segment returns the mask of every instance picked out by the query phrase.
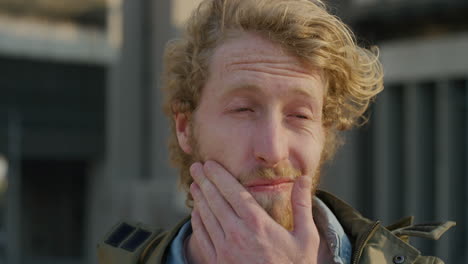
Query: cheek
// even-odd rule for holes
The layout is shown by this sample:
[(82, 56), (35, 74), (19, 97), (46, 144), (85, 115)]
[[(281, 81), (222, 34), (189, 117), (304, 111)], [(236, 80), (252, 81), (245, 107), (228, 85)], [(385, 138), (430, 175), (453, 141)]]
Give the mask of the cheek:
[(318, 130), (312, 135), (307, 135), (297, 136), (290, 140), (290, 154), (292, 159), (299, 164), (297, 165), (303, 173), (309, 175), (313, 175), (319, 165), (323, 148), (324, 146), (325, 139), (323, 131)]
[(199, 145), (199, 152), (204, 160), (213, 160), (219, 163), (227, 169), (231, 173), (235, 175), (240, 174), (248, 161), (249, 141), (248, 130), (245, 128), (233, 125), (228, 125), (218, 120), (218, 122), (215, 121), (211, 122), (207, 122), (199, 127), (196, 134)]

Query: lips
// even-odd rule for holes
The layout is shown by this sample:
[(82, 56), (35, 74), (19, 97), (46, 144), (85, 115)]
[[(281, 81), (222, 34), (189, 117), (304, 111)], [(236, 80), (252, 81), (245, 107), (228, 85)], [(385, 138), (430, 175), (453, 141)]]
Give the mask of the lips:
[(248, 182), (245, 186), (250, 192), (271, 191), (281, 191), (288, 188), (292, 185), (293, 181), (290, 179), (277, 179), (273, 180), (257, 180), (250, 182)]

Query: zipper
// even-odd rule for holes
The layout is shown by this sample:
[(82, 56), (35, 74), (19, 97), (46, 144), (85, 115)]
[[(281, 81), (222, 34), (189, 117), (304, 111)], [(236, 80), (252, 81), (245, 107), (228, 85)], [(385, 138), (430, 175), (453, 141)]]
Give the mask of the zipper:
[(358, 246), (356, 251), (355, 252), (352, 263), (355, 264), (357, 264), (357, 262), (361, 255), (365, 245), (370, 238), (371, 236), (376, 230), (380, 223), (380, 221), (376, 221), (372, 226), (366, 233), (364, 237), (366, 238), (360, 241), (362, 241)]

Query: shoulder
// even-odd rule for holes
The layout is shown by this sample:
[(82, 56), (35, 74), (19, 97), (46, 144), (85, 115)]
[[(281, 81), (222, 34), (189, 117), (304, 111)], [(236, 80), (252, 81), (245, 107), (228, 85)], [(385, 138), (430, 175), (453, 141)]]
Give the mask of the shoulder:
[(174, 238), (180, 228), (189, 218), (186, 218), (172, 229), (165, 231), (158, 228), (154, 228), (138, 223), (122, 221), (113, 226), (110, 230), (98, 244), (97, 248), (98, 258), (98, 263), (102, 264), (106, 264), (110, 263), (115, 264), (152, 263), (162, 263), (165, 257), (166, 252), (171, 242)]

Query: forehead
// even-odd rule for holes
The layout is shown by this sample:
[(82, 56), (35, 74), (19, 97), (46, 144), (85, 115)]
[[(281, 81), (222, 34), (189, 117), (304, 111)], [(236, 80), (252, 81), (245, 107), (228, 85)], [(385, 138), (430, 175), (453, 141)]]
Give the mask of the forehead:
[(207, 93), (216, 94), (238, 88), (257, 86), (261, 88), (264, 84), (268, 84), (267, 90), (276, 88), (277, 91), (289, 92), (293, 89), (298, 89), (309, 94), (313, 94), (317, 100), (323, 95), (322, 78), (321, 72), (315, 68), (308, 65), (286, 51), (278, 44), (272, 42), (258, 34), (249, 32), (242, 32), (231, 36), (215, 49), (210, 63), (209, 70), (210, 75), (206, 87)]
[(212, 73), (218, 71), (229, 71), (237, 67), (235, 66), (258, 63), (265, 63), (276, 64), (276, 67), (283, 67), (291, 71), (304, 74), (311, 74), (313, 70), (311, 67), (302, 62), (296, 57), (287, 52), (278, 44), (272, 42), (259, 34), (251, 32), (237, 32), (237, 33), (229, 35), (222, 44), (217, 47), (214, 51), (210, 66), (210, 72)]

